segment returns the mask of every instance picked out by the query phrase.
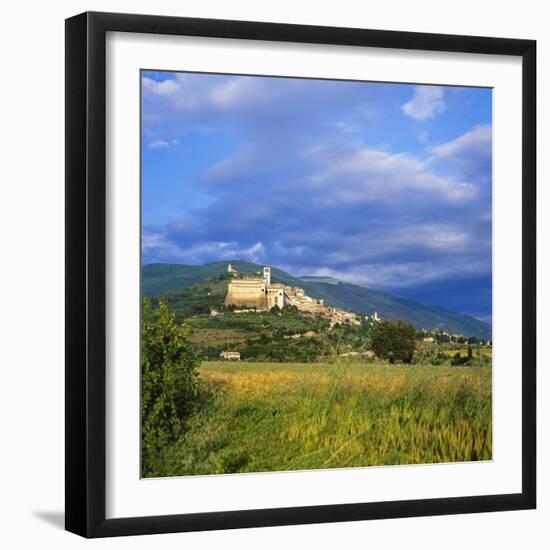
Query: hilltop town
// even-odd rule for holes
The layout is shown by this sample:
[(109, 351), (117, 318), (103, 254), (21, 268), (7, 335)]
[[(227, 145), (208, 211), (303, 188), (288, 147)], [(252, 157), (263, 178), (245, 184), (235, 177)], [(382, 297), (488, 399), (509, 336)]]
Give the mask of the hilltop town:
[[(475, 337), (479, 340), (487, 341), (491, 339), (491, 325), (469, 316), (458, 314), (433, 305), (427, 305), (416, 301), (363, 286), (356, 285), (327, 277), (293, 275), (271, 265), (268, 285), (263, 271), (264, 265), (238, 260), (226, 260), (202, 265), (154, 264), (143, 266), (142, 283), (144, 296), (157, 300), (162, 296), (171, 303), (180, 321), (199, 314), (218, 314), (232, 312), (241, 314), (232, 317), (244, 317), (248, 308), (251, 312), (250, 322), (264, 315), (255, 313), (272, 310), (275, 304), (281, 310), (294, 310), (306, 317), (326, 320), (328, 326), (332, 317), (343, 326), (344, 319), (348, 318), (347, 326), (352, 326), (349, 321), (359, 319), (362, 323), (368, 314), (368, 324), (372, 324), (378, 317), (385, 319), (399, 319), (413, 324), (418, 331), (426, 331), (425, 338), (447, 336), (454, 341), (462, 335), (466, 338)], [(319, 315), (312, 314), (307, 311), (319, 311)], [(228, 282), (234, 291), (229, 294)], [(296, 307), (284, 307), (293, 303)], [(229, 305), (224, 305), (227, 297)]]
[[(237, 306), (236, 312), (266, 311), (276, 307), (281, 309), (286, 306), (293, 306), (302, 312), (326, 317), (330, 322), (331, 327), (340, 324), (360, 325), (362, 318), (369, 321), (369, 316), (365, 314), (361, 315), (326, 305), (322, 299), (316, 299), (306, 294), (303, 288), (289, 286), (271, 281), (271, 267), (263, 266), (263, 271), (254, 275), (240, 274), (228, 263), (227, 271), (232, 278), (228, 284), (227, 294), (224, 302), (225, 306)], [(375, 311), (370, 319), (374, 321), (381, 320)]]
[[(387, 307), (393, 297), (375, 291), (324, 278), (292, 276), (278, 268), (239, 261), (229, 262), (225, 261), (203, 266), (178, 267), (177, 282), (181, 290), (166, 293), (153, 300), (153, 305), (163, 300), (173, 308), (177, 321), (183, 323), (190, 332), (189, 339), (203, 359), (310, 363), (339, 357), (367, 361), (373, 360), (372, 337), (378, 327), (384, 326), (374, 306), (377, 302), (385, 303), (384, 320), (399, 319), (406, 323), (400, 316), (407, 309), (399, 308), (397, 314)], [(426, 324), (416, 328), (417, 360), (434, 365), (448, 364), (452, 361), (470, 361), (468, 357), (451, 358), (446, 352), (464, 352), (468, 346), (490, 347), (491, 341), (470, 335), (464, 336), (445, 327)], [(159, 266), (160, 275), (173, 277), (174, 266)], [(353, 301), (359, 304), (357, 310), (352, 306)]]

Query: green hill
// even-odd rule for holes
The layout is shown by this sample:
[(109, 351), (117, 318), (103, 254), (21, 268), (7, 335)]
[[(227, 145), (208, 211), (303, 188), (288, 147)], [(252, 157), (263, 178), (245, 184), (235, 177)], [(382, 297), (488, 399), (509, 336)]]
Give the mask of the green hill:
[(310, 276), (303, 276), (299, 278), (303, 281), (317, 283), (337, 284), (341, 281), (332, 277), (326, 276), (328, 277)]
[[(376, 310), (381, 318), (395, 318), (410, 322), (418, 329), (437, 329), (485, 339), (491, 338), (491, 325), (472, 317), (456, 313), (437, 306), (423, 304), (414, 300), (378, 291), (365, 287), (342, 282), (331, 278), (317, 277), (295, 277), (277, 268), (271, 268), (272, 281), (303, 288), (309, 296), (319, 299), (324, 299), (328, 305), (360, 313), (373, 314)], [(150, 264), (142, 267), (142, 292), (144, 296), (153, 297), (168, 293), (180, 293), (189, 287), (218, 278), (226, 274), (228, 262), (240, 273), (259, 273), (263, 266), (248, 262), (232, 260), (199, 265), (161, 264)], [(220, 294), (217, 283), (214, 294)]]

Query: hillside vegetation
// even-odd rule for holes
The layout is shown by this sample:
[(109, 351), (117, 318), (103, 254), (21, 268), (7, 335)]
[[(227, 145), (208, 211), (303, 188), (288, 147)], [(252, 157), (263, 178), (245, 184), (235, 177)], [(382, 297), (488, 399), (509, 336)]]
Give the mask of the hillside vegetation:
[[(198, 355), (203, 359), (217, 360), (223, 350), (240, 351), (242, 360), (253, 360), (277, 362), (297, 361), (302, 362), (315, 362), (331, 359), (347, 352), (361, 353), (369, 350), (370, 342), (371, 323), (365, 321), (360, 325), (351, 325), (339, 326), (330, 329), (330, 321), (324, 317), (300, 312), (294, 307), (286, 307), (280, 310), (258, 312), (254, 311), (237, 311), (223, 306), (228, 280), (227, 276), (221, 275), (216, 279), (198, 283), (180, 292), (167, 293), (162, 299), (174, 310), (177, 322), (184, 322), (190, 331), (189, 340), (196, 345)], [(219, 314), (214, 316), (209, 313), (213, 309), (220, 310)]]
[[(361, 466), (479, 460), (491, 459), (491, 349), (480, 345), (447, 340), (441, 335), (429, 343), (407, 323), (387, 320), (329, 327), (327, 318), (305, 314), (291, 307), (269, 312), (226, 312), (217, 316), (202, 314), (188, 316), (183, 324), (178, 321), (175, 312), (164, 299), (156, 303), (144, 299), (141, 323), (141, 362), (142, 474), (146, 477)], [(241, 350), (242, 362), (205, 361), (225, 348)], [(213, 288), (202, 293), (209, 300)]]
[[(365, 287), (341, 282), (331, 278), (304, 277), (298, 278), (276, 268), (272, 268), (272, 281), (303, 288), (307, 294), (317, 299), (324, 299), (328, 305), (359, 313), (365, 313), (371, 315), (376, 311), (383, 318), (399, 319), (409, 322), (418, 329), (440, 329), (453, 333), (485, 339), (491, 339), (491, 326), (472, 317), (455, 313), (436, 306), (427, 305), (413, 300), (378, 291)], [(225, 297), (227, 281), (217, 285), (215, 280), (226, 276), (228, 261), (222, 261), (204, 265), (154, 264), (145, 265), (142, 269), (142, 292), (145, 297), (156, 297), (169, 294), (171, 302), (181, 315), (187, 304), (191, 304), (199, 292), (210, 293), (210, 304), (219, 303), (221, 296)], [(242, 273), (258, 273), (263, 267), (259, 265), (241, 261), (231, 261), (232, 266)], [(179, 294), (180, 306), (176, 305), (175, 296)], [(210, 290), (205, 289), (210, 286)]]

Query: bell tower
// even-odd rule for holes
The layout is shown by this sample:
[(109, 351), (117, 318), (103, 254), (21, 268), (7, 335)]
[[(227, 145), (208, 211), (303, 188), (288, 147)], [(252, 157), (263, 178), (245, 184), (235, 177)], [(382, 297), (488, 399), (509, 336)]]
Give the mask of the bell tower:
[(271, 271), (270, 267), (267, 267), (267, 266), (263, 268), (263, 277), (266, 285), (269, 286), (271, 285)]

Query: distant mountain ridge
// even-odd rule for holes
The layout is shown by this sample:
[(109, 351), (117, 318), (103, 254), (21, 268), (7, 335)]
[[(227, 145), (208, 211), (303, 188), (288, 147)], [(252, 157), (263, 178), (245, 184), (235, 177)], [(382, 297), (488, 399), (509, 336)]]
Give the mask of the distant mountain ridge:
[(309, 282), (318, 283), (337, 284), (343, 282), (335, 278), (327, 276), (326, 277), (314, 276), (300, 276), (302, 277), (298, 277), (303, 281)]
[[(330, 277), (317, 277), (311, 276), (295, 277), (273, 266), (271, 272), (272, 281), (303, 288), (308, 295), (318, 299), (324, 299), (327, 305), (352, 311), (372, 315), (376, 310), (381, 318), (394, 318), (410, 322), (418, 329), (440, 329), (454, 333), (486, 339), (491, 338), (491, 325), (469, 316), (456, 313), (437, 306), (429, 305), (410, 299), (375, 290), (365, 287), (339, 281)], [(142, 266), (142, 294), (146, 297), (159, 296), (166, 293), (179, 291), (199, 282), (214, 278), (226, 273), (228, 264), (241, 273), (259, 273), (264, 266), (238, 260), (231, 260), (199, 265), (171, 264), (157, 263)]]

